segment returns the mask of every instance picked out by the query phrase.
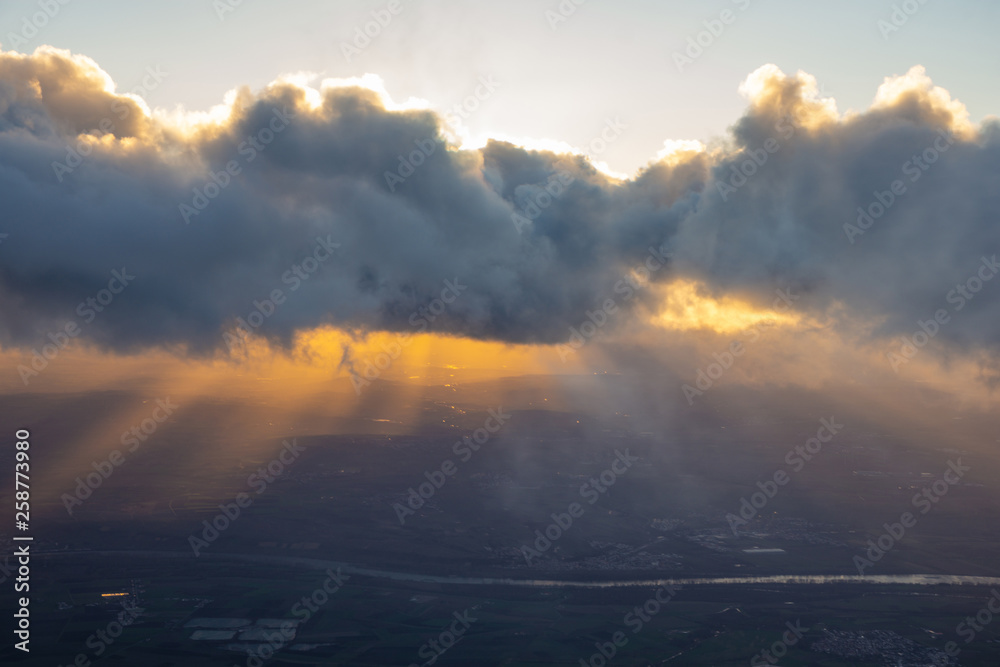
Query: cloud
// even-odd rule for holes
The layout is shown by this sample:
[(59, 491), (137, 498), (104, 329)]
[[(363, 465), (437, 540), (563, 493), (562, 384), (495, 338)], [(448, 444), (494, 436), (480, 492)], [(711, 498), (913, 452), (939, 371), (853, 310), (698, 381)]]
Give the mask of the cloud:
[[(125, 268), (137, 277), (99, 316), (82, 326), (82, 337), (105, 348), (126, 352), (154, 347), (209, 353), (224, 347), (223, 334), (277, 288), (287, 297), (258, 332), (286, 345), (296, 332), (327, 324), (345, 329), (409, 330), (411, 315), (438, 299), (446, 279), (469, 286), (428, 328), (467, 337), (521, 343), (557, 343), (655, 248), (668, 247), (674, 258), (654, 281), (695, 280), (713, 292), (770, 303), (774, 289), (791, 287), (805, 295), (795, 306), (849, 325), (864, 320), (873, 337), (909, 333), (946, 304), (946, 293), (974, 274), (982, 258), (1000, 251), (1000, 150), (996, 125), (971, 126), (964, 108), (917, 68), (882, 85), (869, 111), (841, 114), (807, 74), (786, 75), (770, 64), (752, 73), (742, 87), (750, 106), (724, 139), (709, 146), (669, 141), (657, 160), (628, 181), (610, 178), (581, 155), (533, 150), (497, 140), (466, 151), (447, 143), (445, 121), (419, 103), (394, 105), (372, 80), (330, 81), (313, 90), (292, 76), (257, 92), (237, 88), (211, 114), (151, 113), (138, 98), (117, 93), (109, 77), (87, 58), (47, 47), (28, 55), (0, 52), (0, 231), (9, 235), (0, 248), (0, 345), (31, 347), (69, 320), (80, 320), (76, 306), (106, 287), (112, 270)], [(996, 352), (1000, 280), (983, 288), (939, 335), (938, 342)], [(292, 291), (286, 273), (312, 254), (319, 239), (332, 239), (341, 249)], [(899, 179), (906, 188), (882, 214), (853, 237), (850, 228)], [(659, 291), (646, 289), (613, 324), (619, 327), (656, 310)], [(950, 142), (925, 169), (912, 163), (943, 138)], [(519, 229), (511, 219), (535, 203), (539, 212)]]
[(116, 94), (113, 80), (90, 58), (50, 47), (40, 47), (32, 56), (5, 51), (0, 56), (0, 112), (0, 130), (6, 134), (26, 131), (39, 138), (69, 137), (96, 131), (104, 117), (117, 120), (111, 133), (118, 138), (144, 136), (149, 130), (149, 122), (144, 103), (134, 96)]

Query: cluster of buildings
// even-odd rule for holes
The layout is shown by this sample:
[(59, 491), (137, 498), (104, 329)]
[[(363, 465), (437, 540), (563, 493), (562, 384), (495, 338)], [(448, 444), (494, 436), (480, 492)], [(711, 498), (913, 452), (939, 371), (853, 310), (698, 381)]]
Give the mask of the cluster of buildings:
[[(681, 567), (681, 556), (676, 554), (650, 553), (634, 546), (617, 543), (591, 542), (590, 546), (601, 553), (581, 559), (565, 560), (551, 555), (540, 562), (537, 566), (547, 570), (570, 571), (632, 571), (675, 570)], [(512, 547), (502, 547), (498, 548), (484, 547), (491, 555), (504, 559), (509, 567), (528, 567), (521, 551)]]
[(844, 631), (824, 629), (825, 637), (812, 645), (811, 650), (844, 658), (863, 659), (881, 658), (885, 667), (945, 667), (957, 664), (957, 660), (949, 656), (943, 651), (921, 645), (894, 632), (882, 630)]
[(506, 473), (490, 472), (474, 473), (470, 478), (480, 491), (497, 488), (508, 487), (512, 487), (516, 485), (515, 481)]
[(758, 517), (751, 521), (749, 526), (740, 530), (741, 537), (760, 539), (775, 538), (815, 545), (821, 545), (843, 547), (847, 546), (844, 542), (831, 536), (832, 532), (823, 532), (805, 519), (792, 517)]

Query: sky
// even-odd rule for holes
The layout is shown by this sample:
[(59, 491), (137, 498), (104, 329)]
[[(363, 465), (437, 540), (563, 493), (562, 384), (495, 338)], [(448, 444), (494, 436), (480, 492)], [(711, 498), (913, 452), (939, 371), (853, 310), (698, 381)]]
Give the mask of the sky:
[(406, 358), (385, 371), (406, 380), (426, 378), (430, 367), (509, 373), (616, 372), (647, 356), (671, 368), (680, 390), (734, 344), (766, 338), (758, 359), (731, 376), (747, 382), (855, 382), (905, 378), (989, 396), (1000, 383), (1000, 266), (1000, 127), (996, 72), (995, 8), (987, 3), (799, 4), (740, 0), (674, 7), (651, 2), (514, 4), (245, 2), (102, 3), (100, 13), (72, 0), (63, 4), (5, 2), (0, 13), (0, 147), (0, 355), (14, 370), (0, 384), (12, 389), (63, 386), (52, 365), (91, 379), (90, 364), (134, 368), (123, 360), (166, 357), (202, 365), (200, 372), (270, 359), (297, 365), (318, 363), (332, 376), (364, 387), (380, 354)]
[[(741, 80), (762, 64), (773, 63), (789, 74), (802, 70), (814, 75), (826, 93), (835, 97), (841, 109), (866, 110), (883, 79), (922, 64), (932, 79), (964, 103), (975, 121), (1000, 110), (1000, 89), (983, 78), (1000, 67), (1000, 46), (994, 36), (1000, 6), (989, 1), (926, 2), (896, 31), (879, 30), (879, 20), (890, 21), (895, 3), (854, 0), (832, 3), (752, 0), (672, 3), (633, 0), (581, 3), (563, 22), (545, 12), (560, 13), (558, 1), (481, 3), (401, 0), (399, 12), (362, 53), (346, 58), (342, 49), (377, 11), (386, 11), (387, 2), (245, 1), (225, 12), (210, 0), (177, 0), (169, 3), (103, 0), (98, 11), (83, 0), (71, 0), (30, 39), (11, 38), (40, 7), (34, 0), (7, 0), (0, 4), (0, 42), (6, 50), (30, 51), (43, 43), (93, 57), (124, 91), (140, 85), (147, 67), (159, 67), (169, 75), (144, 97), (153, 108), (205, 110), (221, 102), (226, 91), (241, 84), (258, 90), (282, 75), (304, 72), (326, 79), (378, 74), (395, 101), (416, 97), (440, 109), (450, 109), (474, 92), (480, 77), (492, 77), (500, 86), (463, 121), (473, 139), (494, 136), (557, 141), (584, 148), (609, 118), (619, 117), (629, 130), (599, 158), (617, 173), (631, 174), (654, 158), (666, 140), (714, 140), (739, 118), (746, 103), (737, 90)], [(735, 17), (694, 62), (679, 69), (673, 57), (727, 8)]]

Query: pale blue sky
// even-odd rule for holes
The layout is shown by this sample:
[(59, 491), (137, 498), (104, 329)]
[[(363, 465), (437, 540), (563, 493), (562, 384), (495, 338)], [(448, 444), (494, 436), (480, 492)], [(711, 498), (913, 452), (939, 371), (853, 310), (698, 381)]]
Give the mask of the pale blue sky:
[[(722, 134), (746, 106), (736, 89), (742, 78), (761, 65), (772, 61), (788, 73), (800, 69), (813, 73), (844, 109), (867, 107), (884, 76), (904, 73), (914, 64), (924, 64), (933, 80), (967, 104), (974, 120), (1000, 112), (1000, 42), (994, 34), (1000, 24), (1000, 3), (983, 0), (927, 0), (899, 31), (884, 40), (876, 21), (890, 17), (893, 2), (876, 0), (825, 2), (748, 0), (716, 0), (684, 3), (643, 0), (588, 0), (553, 31), (545, 17), (546, 10), (558, 11), (559, 0), (493, 3), (434, 0), (401, 0), (402, 10), (362, 53), (348, 63), (339, 46), (388, 1), (246, 0), (220, 22), (211, 0), (71, 0), (18, 51), (30, 51), (43, 42), (93, 57), (125, 91), (139, 84), (146, 66), (159, 66), (170, 76), (146, 97), (151, 107), (203, 109), (220, 102), (225, 91), (242, 83), (258, 89), (281, 74), (304, 70), (335, 78), (376, 72), (397, 102), (414, 95), (447, 109), (475, 90), (478, 76), (493, 76), (502, 86), (465, 122), (473, 132), (554, 139), (581, 146), (598, 134), (607, 118), (617, 116), (630, 126), (602, 157), (615, 170), (631, 172), (654, 156), (666, 139), (707, 139)], [(691, 66), (679, 73), (671, 55), (728, 7), (737, 17)], [(20, 33), (23, 18), (39, 11), (38, 0), (4, 0), (0, 5), (0, 44), (12, 49), (11, 33)]]

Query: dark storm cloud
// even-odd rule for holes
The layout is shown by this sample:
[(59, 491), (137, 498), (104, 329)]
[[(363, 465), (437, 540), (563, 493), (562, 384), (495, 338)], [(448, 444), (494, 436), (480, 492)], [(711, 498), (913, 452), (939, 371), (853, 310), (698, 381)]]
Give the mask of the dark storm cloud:
[[(801, 307), (825, 313), (844, 305), (850, 316), (878, 323), (878, 333), (908, 332), (944, 305), (946, 292), (975, 273), (981, 258), (999, 251), (1000, 159), (995, 130), (966, 128), (956, 106), (917, 77), (864, 114), (839, 119), (809, 93), (808, 80), (765, 68), (755, 74), (750, 108), (724, 147), (663, 160), (621, 183), (594, 169), (583, 157), (533, 151), (501, 142), (462, 152), (445, 144), (440, 118), (432, 112), (387, 110), (378, 94), (359, 87), (326, 87), (316, 108), (299, 86), (278, 82), (259, 94), (238, 91), (227, 120), (188, 131), (149, 117), (134, 100), (108, 92), (106, 76), (87, 60), (50, 49), (28, 56), (0, 53), (0, 231), (10, 235), (0, 247), (0, 344), (31, 346), (70, 319), (81, 322), (82, 337), (117, 350), (180, 346), (207, 352), (222, 346), (222, 333), (278, 288), (287, 296), (259, 332), (286, 343), (295, 331), (327, 323), (346, 328), (404, 330), (414, 312), (438, 299), (447, 279), (468, 286), (430, 329), (510, 342), (558, 342), (656, 247), (666, 244), (676, 256), (672, 267), (653, 276), (660, 281), (682, 274), (699, 278), (713, 289), (766, 297), (778, 286), (802, 290)], [(932, 145), (943, 128), (954, 143), (865, 233), (850, 238), (844, 226), (903, 174), (903, 164)], [(984, 289), (941, 333), (941, 338), (980, 347), (995, 344), (1000, 280)], [(77, 306), (108, 286), (112, 271), (124, 268), (136, 278), (90, 321), (82, 321)], [(326, 240), (341, 246), (294, 290), (289, 275)], [(739, 187), (731, 184), (732, 172), (764, 149), (767, 159)], [(545, 201), (529, 224), (511, 220), (539, 201)], [(108, 116), (116, 121), (111, 132), (99, 128)], [(77, 160), (68, 150), (82, 147), (89, 153)]]
[[(739, 154), (725, 156), (714, 168), (715, 180), (702, 193), (697, 214), (686, 219), (675, 240), (686, 252), (686, 264), (722, 290), (790, 285), (807, 294), (801, 306), (817, 310), (845, 305), (849, 315), (869, 321), (878, 335), (910, 334), (942, 308), (952, 316), (940, 332), (942, 339), (965, 344), (995, 346), (998, 341), (1000, 280), (989, 281), (961, 307), (960, 285), (964, 288), (1000, 251), (1000, 148), (992, 122), (978, 130), (968, 125), (961, 107), (932, 85), (917, 67), (903, 79), (886, 84), (869, 112), (834, 120), (827, 118), (817, 102), (802, 99), (801, 81), (770, 70), (757, 73), (767, 87), (733, 131)], [(778, 150), (740, 187), (731, 192), (734, 166), (741, 166), (772, 137)]]

